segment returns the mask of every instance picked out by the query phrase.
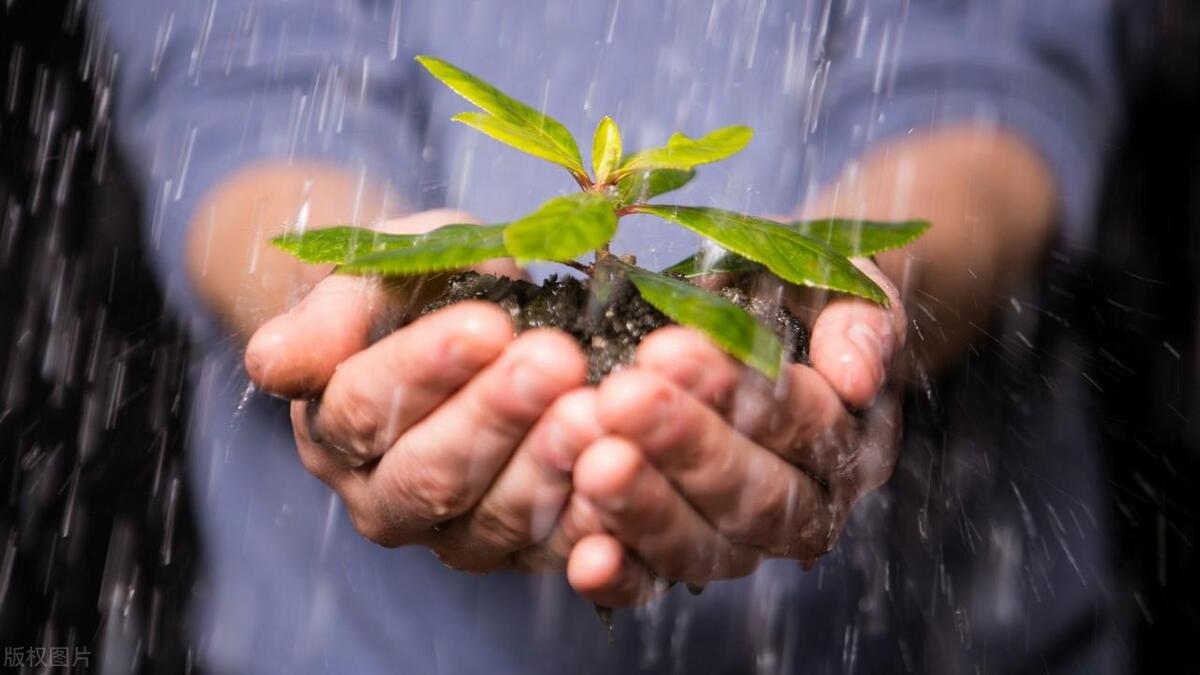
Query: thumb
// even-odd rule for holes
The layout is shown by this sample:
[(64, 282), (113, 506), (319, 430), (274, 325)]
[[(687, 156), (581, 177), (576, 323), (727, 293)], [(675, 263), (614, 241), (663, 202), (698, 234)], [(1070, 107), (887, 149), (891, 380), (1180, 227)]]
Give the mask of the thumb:
[(396, 311), (389, 311), (399, 303), (379, 279), (336, 275), (325, 278), (294, 308), (265, 322), (252, 336), (246, 348), (245, 366), (252, 381), (263, 391), (287, 398), (314, 397), (320, 393), (340, 363), (369, 345), (377, 331)]
[[(428, 276), (383, 280), (376, 277), (358, 277), (333, 274), (325, 278), (296, 306), (264, 323), (250, 338), (245, 355), (245, 366), (252, 381), (263, 391), (287, 398), (314, 397), (322, 391), (340, 363), (368, 346), (381, 334), (397, 325), (406, 313), (439, 284), (436, 277)], [(478, 223), (469, 213), (439, 208), (380, 223), (375, 229), (394, 234), (419, 234), (450, 223)], [(510, 261), (493, 261), (485, 271), (502, 274), (517, 272)]]
[(862, 299), (848, 296), (837, 296), (822, 309), (813, 324), (809, 351), (811, 364), (831, 385), (845, 403), (851, 407), (865, 408), (873, 402), (891, 374), (906, 338), (907, 318), (896, 287), (874, 264), (864, 259), (854, 259), (854, 263), (884, 290), (889, 300), (889, 306), (884, 307)]

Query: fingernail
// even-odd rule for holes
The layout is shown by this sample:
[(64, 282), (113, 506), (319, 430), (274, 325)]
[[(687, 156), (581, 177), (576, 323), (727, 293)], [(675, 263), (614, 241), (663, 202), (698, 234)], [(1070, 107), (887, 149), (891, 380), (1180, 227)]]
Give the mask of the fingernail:
[(879, 336), (873, 328), (864, 322), (857, 322), (852, 325), (847, 333), (848, 339), (853, 343), (862, 351), (864, 355), (873, 358), (877, 358), (883, 355)]
[(321, 444), (325, 444), (325, 438), (317, 421), (319, 406), (319, 399), (313, 399), (306, 408), (305, 413), (307, 420), (307, 427), (309, 439), (314, 443)]
[(847, 338), (860, 349), (864, 356), (874, 361), (882, 362), (885, 367), (890, 361), (894, 344), (890, 335), (882, 336), (872, 327), (864, 322), (859, 322), (852, 325), (847, 332)]

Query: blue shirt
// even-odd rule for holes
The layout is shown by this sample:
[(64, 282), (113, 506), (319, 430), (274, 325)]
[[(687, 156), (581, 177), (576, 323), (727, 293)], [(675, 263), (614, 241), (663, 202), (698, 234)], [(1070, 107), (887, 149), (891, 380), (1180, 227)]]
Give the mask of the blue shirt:
[[(249, 390), (237, 346), (200, 305), (184, 274), (184, 237), (197, 200), (218, 181), (250, 163), (270, 159), (323, 159), (385, 185), (410, 209), (452, 204), (494, 222), (511, 218), (572, 187), (564, 172), (446, 121), (468, 105), (432, 84), (411, 61), (417, 52), (445, 57), (554, 115), (585, 140), (602, 114), (614, 115), (630, 148), (660, 144), (676, 129), (693, 134), (735, 122), (756, 128), (755, 141), (736, 159), (703, 171), (679, 199), (758, 213), (790, 213), (874, 144), (945, 123), (983, 120), (1024, 135), (1047, 162), (1057, 183), (1066, 242), (1086, 244), (1098, 177), (1118, 120), (1120, 88), (1114, 42), (1121, 8), (1100, 0), (977, 2), (934, 0), (639, 2), (386, 2), (371, 0), (101, 0), (94, 16), (120, 67), (114, 99), (118, 141), (144, 191), (147, 239), (169, 300), (197, 335), (189, 445), (189, 474), (207, 557), (192, 627), (201, 661), (217, 672), (538, 672), (885, 671), (906, 667), (937, 673), (1056, 665), (1081, 672), (1120, 670), (1109, 636), (1121, 627), (1113, 603), (1100, 479), (1069, 374), (1062, 386), (995, 403), (969, 375), (947, 386), (961, 411), (950, 416), (951, 435), (911, 433), (895, 481), (860, 505), (839, 549), (809, 574), (784, 561), (769, 563), (749, 579), (715, 584), (697, 598), (678, 590), (646, 609), (618, 613), (614, 640), (561, 578), (502, 574), (474, 577), (447, 570), (422, 548), (384, 550), (358, 537), (334, 494), (301, 469), (283, 405)], [(693, 253), (696, 240), (651, 219), (630, 219), (613, 245), (654, 266)], [(1014, 379), (1045, 356), (1018, 349), (994, 357)], [(1008, 313), (1004, 335), (1031, 335), (1030, 314)], [(888, 536), (918, 525), (908, 541)], [(945, 482), (930, 487), (935, 465)]]

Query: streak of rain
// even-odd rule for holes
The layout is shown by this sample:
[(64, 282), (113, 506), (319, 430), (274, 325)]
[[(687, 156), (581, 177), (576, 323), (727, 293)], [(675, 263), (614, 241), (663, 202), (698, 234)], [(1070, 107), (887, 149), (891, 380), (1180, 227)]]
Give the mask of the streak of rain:
[[(1196, 632), (1200, 475), (1200, 336), (1196, 188), (1200, 183), (1200, 68), (1179, 56), (1200, 51), (1200, 38), (1181, 29), (1200, 12), (1163, 0), (1159, 22), (1139, 35), (1133, 9), (1117, 3), (939, 3), (928, 0), (758, 0), (557, 2), (317, 0), (5, 0), (0, 9), (0, 492), (0, 640), (7, 669), (37, 649), (70, 650), (77, 672), (348, 671), (476, 672), (482, 663), (498, 672), (1022, 672), (1095, 663), (1089, 672), (1154, 672)], [(336, 471), (297, 451), (291, 423), (314, 424), (327, 383), (302, 382), (295, 409), (251, 381), (244, 362), (247, 326), (304, 297), (313, 281), (282, 269), (268, 237), (342, 223), (379, 226), (377, 200), (393, 215), (446, 205), (503, 223), (574, 187), (560, 172), (446, 120), (470, 105), (435, 87), (411, 60), (421, 52), (459, 63), (570, 128), (588, 165), (591, 130), (604, 114), (619, 122), (627, 153), (728, 124), (749, 124), (757, 135), (745, 152), (716, 167), (702, 166), (677, 201), (790, 219), (817, 204), (849, 219), (939, 217), (962, 228), (937, 246), (879, 257), (906, 298), (907, 340), (875, 401), (835, 406), (839, 423), (811, 435), (804, 448), (773, 448), (759, 436), (801, 426), (828, 400), (808, 390), (795, 420), (772, 412), (817, 373), (814, 365), (771, 385), (749, 369), (705, 410), (732, 425), (727, 446), (756, 443), (775, 463), (720, 500), (734, 508), (704, 524), (728, 539), (786, 524), (829, 533), (830, 552), (753, 544), (762, 565), (737, 575), (686, 547), (684, 558), (732, 577), (693, 583), (647, 567), (653, 601), (603, 615), (568, 584), (562, 526), (605, 529), (591, 505), (573, 502), (574, 458), (544, 466), (514, 450), (499, 466), (563, 482), (521, 487), (522, 523), (505, 522), (489, 503), (432, 502), (437, 524), (394, 550), (369, 543), (359, 531), (404, 531), (414, 516), (387, 508), (377, 523), (358, 516), (385, 463), (421, 450), (399, 436), (436, 417), (412, 382), (381, 395), (384, 419), (369, 418), (370, 390), (346, 420), (388, 440), (387, 456)], [(656, 270), (692, 253), (710, 270), (727, 251), (644, 216), (628, 218), (611, 246)], [(207, 195), (244, 168), (338, 166), (348, 191), (344, 210), (330, 207), (317, 177), (252, 191), (240, 210), (203, 209)], [(977, 134), (945, 153), (954, 160), (1016, 134), (1041, 171), (921, 163), (896, 149), (946, 127)], [(443, 430), (466, 455), (444, 485), (425, 466), (397, 479), (397, 491), (501, 487), (493, 430), (457, 437)], [(983, 180), (1048, 180), (1054, 226), (1024, 257), (1008, 250), (1022, 207)], [(459, 535), (469, 521), (485, 532), (466, 547), (478, 553), (505, 537), (523, 540), (494, 575), (452, 571), (425, 546)], [(741, 285), (772, 309), (791, 304), (811, 330), (830, 292), (800, 295), (766, 274)], [(375, 342), (415, 313), (413, 300), (362, 329)], [(321, 358), (355, 326), (329, 319), (332, 338), (311, 343), (298, 358)], [(878, 471), (881, 460), (892, 478), (843, 500), (844, 481)], [(421, 367), (411, 355), (370, 373), (386, 383)], [(242, 251), (214, 237), (226, 222), (244, 223)], [(522, 575), (527, 554), (539, 544), (551, 570)], [(879, 147), (897, 159), (868, 191)], [(646, 516), (644, 541), (680, 535)], [(929, 281), (951, 271), (962, 287), (934, 294)], [(1129, 40), (1095, 32), (1100, 12)], [(239, 279), (232, 290), (204, 285), (219, 273)], [(571, 430), (554, 428), (550, 447), (568, 447)], [(746, 471), (731, 452), (716, 474)], [(802, 473), (806, 483), (772, 481), (784, 470)], [(1118, 59), (1157, 45), (1144, 64)], [(625, 563), (650, 565), (627, 541)], [(551, 268), (533, 264), (528, 278), (543, 282)], [(683, 500), (680, 507), (705, 519), (704, 505)], [(598, 317), (605, 305), (593, 296), (583, 312)]]

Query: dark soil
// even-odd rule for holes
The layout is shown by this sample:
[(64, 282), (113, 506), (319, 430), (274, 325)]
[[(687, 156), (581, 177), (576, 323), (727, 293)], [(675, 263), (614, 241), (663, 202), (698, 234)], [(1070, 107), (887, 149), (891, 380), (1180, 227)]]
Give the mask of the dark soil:
[[(612, 370), (632, 362), (637, 345), (649, 332), (673, 322), (641, 298), (629, 281), (621, 281), (615, 287), (607, 303), (602, 305), (592, 295), (584, 282), (576, 278), (551, 276), (542, 285), (472, 272), (463, 272), (450, 277), (446, 291), (439, 298), (423, 307), (420, 313), (426, 314), (456, 302), (472, 299), (495, 302), (508, 311), (518, 331), (542, 327), (560, 328), (578, 340), (587, 355), (589, 383), (597, 383)], [(735, 287), (723, 289), (722, 295), (745, 308), (771, 325), (784, 340), (786, 352), (793, 363), (807, 360), (808, 333), (803, 324), (787, 309), (753, 297)]]

